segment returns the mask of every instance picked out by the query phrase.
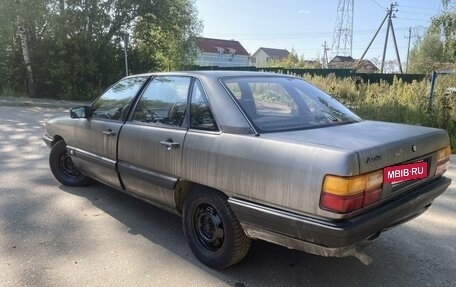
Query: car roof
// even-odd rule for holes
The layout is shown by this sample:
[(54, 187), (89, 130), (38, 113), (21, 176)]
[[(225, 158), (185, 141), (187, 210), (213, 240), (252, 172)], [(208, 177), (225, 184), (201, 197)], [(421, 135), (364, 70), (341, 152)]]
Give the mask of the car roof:
[(186, 71), (164, 72), (156, 72), (146, 73), (134, 75), (130, 75), (129, 77), (144, 76), (172, 76), (170, 75), (177, 76), (192, 76), (205, 78), (210, 79), (217, 79), (223, 77), (230, 77), (237, 76), (241, 77), (256, 76), (265, 76), (288, 77), (295, 77), (291, 75), (280, 74), (269, 72), (243, 71), (237, 71), (229, 70), (231, 71), (215, 70), (211, 70), (209, 71)]

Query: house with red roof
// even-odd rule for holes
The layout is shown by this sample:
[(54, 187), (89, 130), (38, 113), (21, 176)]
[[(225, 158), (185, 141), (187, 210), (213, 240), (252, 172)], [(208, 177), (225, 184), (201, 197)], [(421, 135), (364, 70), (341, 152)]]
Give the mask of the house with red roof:
[(246, 50), (240, 43), (239, 41), (231, 40), (218, 39), (206, 38), (198, 38), (198, 46), (199, 52), (197, 62), (196, 64), (200, 66), (236, 67), (248, 66), (250, 55)]

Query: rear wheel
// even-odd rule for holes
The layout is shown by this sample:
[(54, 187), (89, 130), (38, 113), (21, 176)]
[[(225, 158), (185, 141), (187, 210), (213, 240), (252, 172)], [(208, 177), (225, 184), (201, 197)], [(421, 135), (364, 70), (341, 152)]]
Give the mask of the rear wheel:
[(71, 158), (66, 149), (66, 143), (62, 140), (54, 144), (52, 148), (50, 153), (49, 160), (50, 168), (55, 178), (60, 182), (65, 185), (70, 186), (82, 186), (86, 185), (90, 182), (90, 178), (84, 175), (75, 167)]
[(237, 219), (228, 204), (226, 196), (221, 192), (205, 188), (199, 188), (190, 192), (184, 201), (183, 212), (183, 224), (184, 232), (191, 250), (200, 261), (213, 268), (226, 268), (238, 262), (244, 258), (249, 249), (251, 241), (245, 234)]

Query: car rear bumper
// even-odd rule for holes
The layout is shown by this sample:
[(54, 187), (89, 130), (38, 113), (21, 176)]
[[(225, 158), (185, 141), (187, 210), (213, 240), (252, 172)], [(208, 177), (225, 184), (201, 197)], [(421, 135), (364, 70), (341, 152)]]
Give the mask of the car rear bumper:
[(230, 198), (229, 203), (248, 236), (272, 242), (292, 248), (299, 249), (316, 254), (327, 256), (341, 256), (346, 253), (348, 247), (352, 247), (376, 237), (383, 231), (405, 222), (421, 214), (430, 206), (434, 199), (444, 192), (452, 181), (444, 176), (433, 181), (418, 187), (405, 194), (370, 211), (346, 220), (334, 221), (310, 217), (277, 209), (235, 198)]

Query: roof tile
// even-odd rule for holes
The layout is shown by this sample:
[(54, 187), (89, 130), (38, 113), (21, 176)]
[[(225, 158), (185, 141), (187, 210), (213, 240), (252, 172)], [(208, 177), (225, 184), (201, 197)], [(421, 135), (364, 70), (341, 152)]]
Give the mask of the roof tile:
[(198, 38), (198, 46), (200, 50), (204, 52), (215, 53), (219, 53), (220, 48), (224, 49), (224, 53), (230, 53), (230, 49), (235, 51), (236, 55), (241, 55), (250, 56), (250, 55), (240, 43), (239, 41), (231, 40), (218, 39), (208, 38)]

